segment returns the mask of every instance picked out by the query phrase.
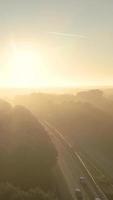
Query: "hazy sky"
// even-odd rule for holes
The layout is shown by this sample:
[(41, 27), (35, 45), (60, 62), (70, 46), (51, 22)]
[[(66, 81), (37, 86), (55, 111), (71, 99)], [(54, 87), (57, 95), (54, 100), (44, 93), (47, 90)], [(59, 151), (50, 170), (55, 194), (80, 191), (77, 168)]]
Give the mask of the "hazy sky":
[(57, 86), (86, 85), (109, 85), (113, 84), (113, 0), (0, 0), (0, 86), (19, 87)]

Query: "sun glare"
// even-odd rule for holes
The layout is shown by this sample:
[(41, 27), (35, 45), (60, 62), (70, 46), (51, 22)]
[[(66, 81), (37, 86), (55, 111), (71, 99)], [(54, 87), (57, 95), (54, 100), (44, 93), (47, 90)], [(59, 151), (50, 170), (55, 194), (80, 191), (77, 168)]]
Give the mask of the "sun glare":
[(39, 79), (39, 84), (41, 84), (40, 76), (41, 72), (41, 58), (40, 54), (31, 47), (25, 46), (27, 47), (22, 46), (24, 47), (13, 47), (13, 49), (11, 52), (9, 62), (10, 67), (9, 76), (10, 81), (9, 81), (11, 86), (14, 87), (34, 87)]

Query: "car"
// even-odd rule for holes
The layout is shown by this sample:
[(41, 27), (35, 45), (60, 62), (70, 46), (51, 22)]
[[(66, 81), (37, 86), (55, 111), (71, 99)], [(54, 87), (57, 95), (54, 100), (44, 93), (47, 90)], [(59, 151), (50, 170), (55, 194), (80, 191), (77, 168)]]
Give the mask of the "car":
[(75, 194), (78, 200), (83, 200), (83, 196), (81, 190), (78, 188), (75, 189)]
[(80, 178), (80, 183), (85, 186), (86, 184), (87, 186), (87, 181), (86, 177), (82, 176)]

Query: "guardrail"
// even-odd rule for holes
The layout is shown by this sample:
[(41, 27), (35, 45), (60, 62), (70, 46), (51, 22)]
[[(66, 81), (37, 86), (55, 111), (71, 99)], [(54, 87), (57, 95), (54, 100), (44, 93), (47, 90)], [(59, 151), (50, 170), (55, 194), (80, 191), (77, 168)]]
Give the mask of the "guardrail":
[(59, 136), (59, 137), (67, 146), (72, 152), (73, 154), (79, 161), (86, 172), (92, 183), (96, 190), (98, 196), (103, 200), (109, 200), (108, 198), (104, 193), (98, 184), (97, 184), (95, 179), (92, 174), (88, 168), (85, 164), (80, 155), (78, 154), (80, 153), (75, 152), (72, 145), (68, 142), (59, 130), (58, 130), (48, 122), (46, 121), (45, 120), (43, 124), (44, 124), (49, 128), (56, 132), (57, 136)]

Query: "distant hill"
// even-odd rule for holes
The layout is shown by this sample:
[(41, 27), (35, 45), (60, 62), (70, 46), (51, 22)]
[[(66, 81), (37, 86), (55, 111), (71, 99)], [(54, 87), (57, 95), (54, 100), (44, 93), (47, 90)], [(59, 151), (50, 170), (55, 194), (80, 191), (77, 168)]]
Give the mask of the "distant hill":
[(77, 95), (56, 95), (37, 93), (29, 95), (21, 96), (17, 97), (15, 102), (25, 105), (29, 108), (38, 116), (45, 118), (62, 130), (63, 133), (67, 135), (73, 144), (89, 145), (89, 147), (95, 148), (102, 152), (108, 156), (112, 156), (112, 151), (111, 151), (113, 144), (113, 100), (105, 96), (103, 91), (98, 89), (94, 90), (91, 90), (79, 92)]

